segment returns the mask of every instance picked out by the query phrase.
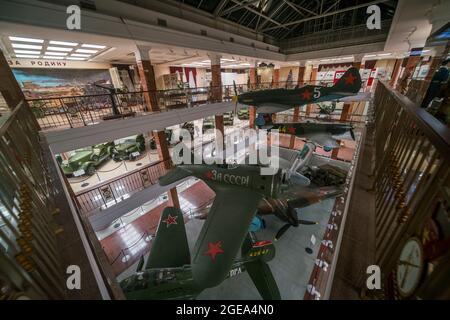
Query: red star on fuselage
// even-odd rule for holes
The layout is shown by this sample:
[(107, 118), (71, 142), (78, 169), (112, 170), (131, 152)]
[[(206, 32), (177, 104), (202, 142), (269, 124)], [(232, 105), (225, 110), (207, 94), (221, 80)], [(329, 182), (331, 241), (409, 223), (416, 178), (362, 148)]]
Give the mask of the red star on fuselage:
[(224, 251), (221, 247), (223, 242), (219, 241), (215, 243), (208, 243), (208, 250), (203, 253), (203, 255), (210, 255), (212, 261), (215, 261), (216, 255), (220, 253), (224, 253)]
[(166, 227), (170, 227), (168, 226), (176, 224), (178, 223), (176, 222), (177, 216), (172, 216), (169, 214), (165, 220), (162, 221), (166, 223)]
[(295, 134), (296, 132), (296, 128), (294, 127), (290, 127), (289, 126), (288, 131), (290, 134)]
[(352, 85), (353, 84), (355, 79), (357, 78), (355, 77), (351, 74), (350, 74), (344, 78), (346, 86), (347, 85), (351, 84), (349, 85)]
[(205, 174), (206, 178), (211, 179), (213, 178), (213, 173), (211, 171), (207, 171)]
[(312, 93), (310, 91), (306, 90), (302, 92), (301, 95), (303, 100), (310, 100), (312, 95)]

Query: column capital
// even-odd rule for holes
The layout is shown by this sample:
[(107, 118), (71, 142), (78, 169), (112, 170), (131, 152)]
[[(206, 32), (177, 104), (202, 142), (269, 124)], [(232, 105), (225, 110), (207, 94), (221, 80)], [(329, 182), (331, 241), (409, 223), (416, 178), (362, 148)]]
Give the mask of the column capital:
[(353, 57), (354, 58), (353, 61), (356, 62), (361, 62), (364, 56), (364, 54), (354, 54)]
[(136, 45), (135, 50), (135, 57), (137, 62), (142, 61), (150, 61), (150, 53), (151, 47), (147, 46)]
[(212, 52), (211, 52), (207, 54), (211, 62), (211, 65), (220, 65), (220, 60), (222, 56), (219, 54)]

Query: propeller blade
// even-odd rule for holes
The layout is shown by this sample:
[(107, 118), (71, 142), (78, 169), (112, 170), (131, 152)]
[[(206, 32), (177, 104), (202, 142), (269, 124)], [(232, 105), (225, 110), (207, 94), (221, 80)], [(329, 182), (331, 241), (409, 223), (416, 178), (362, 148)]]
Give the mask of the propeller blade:
[(291, 224), (286, 224), (282, 227), (281, 227), (275, 236), (275, 241), (279, 240), (282, 235), (291, 227)]
[(233, 79), (234, 96), (232, 99), (233, 102), (235, 103), (234, 108), (234, 117), (237, 117), (237, 110), (238, 98), (238, 94), (236, 84), (234, 80)]
[(315, 225), (319, 224), (318, 222), (305, 220), (298, 220), (298, 223), (304, 225)]
[(290, 175), (289, 180), (290, 181), (292, 185), (293, 184), (297, 186), (309, 186), (311, 182), (308, 178), (296, 172), (294, 172)]

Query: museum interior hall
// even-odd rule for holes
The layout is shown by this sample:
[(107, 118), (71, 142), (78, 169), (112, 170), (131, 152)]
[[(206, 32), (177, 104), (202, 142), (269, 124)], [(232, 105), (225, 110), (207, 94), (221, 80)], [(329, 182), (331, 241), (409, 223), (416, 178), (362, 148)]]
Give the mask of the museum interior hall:
[(152, 300), (156, 299), (199, 300), (415, 300), (450, 299), (450, 0), (112, 0), (0, 0), (0, 300)]

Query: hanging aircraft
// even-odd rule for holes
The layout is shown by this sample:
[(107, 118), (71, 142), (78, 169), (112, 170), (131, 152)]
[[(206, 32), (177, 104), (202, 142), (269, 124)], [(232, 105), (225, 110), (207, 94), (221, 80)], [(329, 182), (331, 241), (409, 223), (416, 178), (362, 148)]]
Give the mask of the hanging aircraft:
[(300, 138), (311, 141), (318, 145), (322, 146), (325, 151), (331, 151), (332, 149), (341, 147), (337, 140), (355, 140), (354, 127), (350, 124), (315, 122), (305, 122), (301, 123), (273, 123), (268, 126), (264, 126), (269, 130), (278, 130), (279, 133), (283, 133), (292, 134)]
[[(146, 265), (142, 255), (135, 274), (123, 280), (120, 284), (125, 296), (129, 299), (193, 299), (205, 289), (219, 283), (225, 279), (239, 274), (245, 271), (249, 274), (256, 287), (264, 299), (280, 299), (280, 293), (267, 262), (275, 258), (275, 247), (271, 241), (258, 241), (253, 234), (247, 233), (244, 239), (235, 239), (232, 234), (219, 240), (210, 242), (199, 237), (197, 241), (196, 247), (201, 248), (201, 252), (194, 253), (192, 262), (187, 239), (183, 214), (180, 209), (172, 207), (166, 207), (161, 215), (159, 224)], [(241, 245), (241, 254), (240, 258), (235, 259), (236, 253), (232, 258), (231, 264), (228, 266), (232, 246)], [(208, 232), (217, 232), (221, 225), (217, 224), (208, 224)], [(211, 273), (218, 269), (225, 272), (216, 277)], [(219, 267), (208, 270), (210, 265)], [(195, 254), (199, 254), (203, 261), (198, 261), (199, 257)]]
[(235, 87), (235, 95), (233, 99), (237, 106), (238, 103), (254, 106), (258, 115), (254, 124), (260, 128), (271, 130), (280, 128), (280, 132), (294, 134), (297, 136), (310, 140), (320, 145), (327, 151), (340, 147), (336, 140), (352, 138), (354, 141), (353, 125), (331, 122), (330, 123), (320, 122), (284, 123), (273, 123), (271, 114), (307, 104), (318, 103), (326, 101), (335, 101), (347, 97), (356, 95), (360, 90), (362, 83), (358, 69), (353, 67), (348, 69), (340, 79), (331, 87), (312, 85), (306, 85), (302, 87), (293, 89), (271, 89), (247, 92), (238, 95)]
[(275, 113), (303, 105), (328, 101), (338, 100), (347, 97), (356, 95), (361, 88), (362, 83), (358, 68), (350, 67), (332, 87), (313, 85), (307, 85), (290, 89), (281, 88), (277, 89), (272, 89), (253, 91), (237, 94), (237, 90), (235, 85), (235, 95), (233, 98), (233, 102), (255, 107), (257, 113), (268, 114)]
[[(284, 172), (286, 178), (290, 180), (289, 188), (286, 189), (275, 198), (265, 197), (258, 203), (257, 214), (262, 215), (273, 214), (288, 224), (279, 229), (274, 240), (278, 240), (290, 226), (298, 227), (301, 224), (307, 225), (316, 224), (314, 222), (298, 219), (297, 210), (322, 201), (326, 199), (337, 197), (342, 194), (345, 181), (348, 169), (346, 164), (340, 161), (327, 158), (315, 154), (316, 146), (313, 142), (307, 142), (301, 150), (295, 150), (284, 148), (279, 148), (278, 165)], [(205, 208), (196, 214), (196, 218), (205, 219), (208, 215), (209, 208)]]
[[(175, 247), (178, 252), (173, 259), (180, 259), (184, 257), (183, 261), (179, 261), (167, 263), (166, 259), (154, 257), (158, 254), (151, 255), (146, 269), (151, 270), (146, 273), (147, 278), (151, 276), (145, 285), (148, 290), (136, 293), (136, 277), (123, 283), (125, 294), (129, 297), (157, 297), (158, 290), (154, 283), (160, 279), (168, 281), (164, 274), (159, 273), (162, 278), (158, 278), (158, 272), (155, 268), (164, 268), (175, 267), (190, 271), (179, 275), (179, 285), (173, 285), (173, 291), (165, 291), (160, 297), (177, 298), (186, 298), (187, 292), (193, 295), (205, 289), (216, 286), (229, 276), (230, 271), (235, 265), (235, 259), (247, 235), (250, 224), (257, 211), (258, 204), (265, 198), (276, 199), (294, 185), (301, 185), (308, 181), (299, 174), (280, 169), (275, 170), (274, 175), (261, 175), (261, 166), (256, 165), (224, 164), (217, 165), (199, 164), (183, 164), (175, 167), (159, 179), (159, 184), (164, 187), (187, 177), (193, 176), (202, 180), (217, 193), (195, 244), (191, 259), (187, 258), (189, 252), (185, 241), (181, 244), (176, 244), (171, 238), (164, 242), (166, 250), (161, 252), (162, 258), (169, 254), (168, 243)], [(279, 299), (279, 293), (269, 268), (260, 260), (256, 261), (252, 260), (250, 266), (246, 261), (244, 264), (262, 297), (269, 299)], [(160, 224), (158, 231), (162, 229), (171, 227), (170, 222), (165, 225)], [(172, 218), (173, 214), (165, 219), (182, 221), (182, 218)], [(162, 239), (167, 232), (162, 230), (162, 235), (156, 237)], [(264, 249), (271, 244), (265, 242)], [(257, 243), (251, 243), (250, 248), (254, 247)], [(175, 277), (172, 272), (167, 277)], [(157, 245), (155, 241), (153, 252)], [(177, 283), (177, 279), (171, 282)]]

